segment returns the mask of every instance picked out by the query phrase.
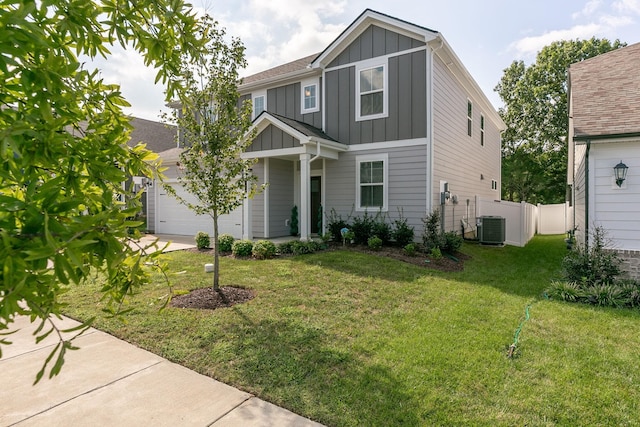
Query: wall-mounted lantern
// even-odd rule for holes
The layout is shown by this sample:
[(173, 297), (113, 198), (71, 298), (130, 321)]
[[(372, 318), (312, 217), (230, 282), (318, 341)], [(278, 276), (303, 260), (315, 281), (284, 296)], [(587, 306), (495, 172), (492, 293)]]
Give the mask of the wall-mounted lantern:
[(628, 167), (621, 161), (615, 166), (613, 167), (614, 171), (615, 181), (618, 187), (621, 187), (626, 178)]

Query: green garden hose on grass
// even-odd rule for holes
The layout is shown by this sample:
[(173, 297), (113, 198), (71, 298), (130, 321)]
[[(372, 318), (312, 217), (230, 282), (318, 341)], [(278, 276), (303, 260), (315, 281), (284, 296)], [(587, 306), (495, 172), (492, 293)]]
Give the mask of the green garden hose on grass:
[(510, 358), (513, 358), (515, 352), (519, 341), (519, 336), (525, 323), (530, 319), (530, 315), (529, 311), (533, 303), (529, 303), (525, 308), (525, 316), (524, 318), (515, 331), (513, 343), (509, 347), (508, 354), (506, 355)]

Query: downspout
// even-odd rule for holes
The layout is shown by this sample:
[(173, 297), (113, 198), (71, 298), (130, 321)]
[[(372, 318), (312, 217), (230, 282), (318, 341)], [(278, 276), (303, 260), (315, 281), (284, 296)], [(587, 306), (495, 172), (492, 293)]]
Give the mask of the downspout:
[(320, 141), (316, 141), (317, 145), (316, 150), (316, 155), (309, 160), (309, 163), (311, 163), (316, 160), (320, 157), (321, 146)]
[(426, 122), (428, 127), (427, 132), (427, 144), (426, 175), (426, 214), (429, 214), (433, 209), (433, 195), (434, 173), (434, 148), (433, 103), (433, 68), (435, 52), (443, 47), (444, 41), (440, 37), (440, 45), (430, 51), (430, 55), (427, 55), (427, 78), (426, 87), (428, 92), (426, 98), (427, 105)]
[(585, 237), (585, 250), (588, 251), (589, 249), (589, 192), (590, 188), (589, 175), (589, 157), (591, 142), (591, 140), (586, 140), (585, 168), (585, 225), (584, 223), (585, 231), (584, 229)]

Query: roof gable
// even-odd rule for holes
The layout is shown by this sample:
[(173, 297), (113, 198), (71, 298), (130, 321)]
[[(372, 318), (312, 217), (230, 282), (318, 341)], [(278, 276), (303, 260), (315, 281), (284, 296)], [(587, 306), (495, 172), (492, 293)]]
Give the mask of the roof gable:
[(640, 43), (618, 49), (571, 65), (569, 70), (573, 125), (575, 137), (634, 134), (640, 132), (640, 71)]
[(351, 24), (322, 52), (315, 58), (311, 65), (314, 68), (325, 68), (335, 60), (338, 56), (367, 31), (369, 30), (372, 25), (380, 29), (396, 33), (405, 38), (417, 40), (423, 43), (423, 44), (437, 38), (438, 32), (433, 30), (410, 23), (370, 9), (367, 9)]

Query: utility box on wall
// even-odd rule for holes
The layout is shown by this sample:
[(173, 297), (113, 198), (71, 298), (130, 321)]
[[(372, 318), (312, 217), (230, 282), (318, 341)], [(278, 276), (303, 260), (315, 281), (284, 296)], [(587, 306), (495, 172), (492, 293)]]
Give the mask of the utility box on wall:
[(505, 218), (497, 216), (481, 216), (476, 219), (478, 239), (481, 244), (503, 245), (506, 239), (506, 222)]

